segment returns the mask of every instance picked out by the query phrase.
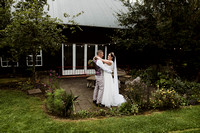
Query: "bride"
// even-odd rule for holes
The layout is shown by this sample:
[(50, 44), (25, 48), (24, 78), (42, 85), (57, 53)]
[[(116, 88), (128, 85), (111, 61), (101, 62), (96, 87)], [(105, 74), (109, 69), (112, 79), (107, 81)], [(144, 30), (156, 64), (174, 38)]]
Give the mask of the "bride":
[[(126, 102), (126, 101), (122, 95), (120, 93), (119, 95), (118, 79), (117, 74), (116, 57), (113, 52), (112, 52), (108, 54), (108, 60), (105, 60), (98, 57), (97, 58), (103, 62), (105, 66), (106, 67), (111, 70), (113, 71), (114, 69), (114, 78), (113, 80), (112, 74), (105, 72), (104, 73), (104, 91), (102, 99), (102, 101), (101, 103), (107, 107), (115, 106), (119, 106), (123, 103)], [(114, 63), (113, 61), (114, 59)]]

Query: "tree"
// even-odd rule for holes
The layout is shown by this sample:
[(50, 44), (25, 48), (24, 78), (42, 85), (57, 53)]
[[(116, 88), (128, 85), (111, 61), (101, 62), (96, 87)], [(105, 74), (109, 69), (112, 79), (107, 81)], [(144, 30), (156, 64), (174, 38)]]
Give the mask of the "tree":
[(4, 35), (2, 31), (3, 30), (5, 29), (7, 25), (11, 23), (10, 18), (11, 20), (11, 11), (10, 13), (11, 6), (13, 2), (13, 0), (1, 0), (0, 5), (0, 32), (1, 30), (0, 35), (0, 49), (3, 45), (4, 41)]
[(15, 74), (15, 70), (13, 62), (17, 60), (16, 51), (12, 48), (8, 46), (5, 47), (6, 43), (5, 39), (6, 37), (4, 32), (3, 31), (7, 26), (8, 25), (11, 23), (11, 7), (13, 3), (13, 0), (2, 0), (0, 3), (0, 23), (1, 21), (0, 26), (0, 51), (1, 55), (0, 56), (6, 56), (8, 60), (10, 60), (12, 62), (13, 74)]
[[(31, 54), (33, 58), (33, 78), (35, 81), (35, 74), (36, 56), (38, 52), (42, 49), (43, 50), (47, 50), (51, 49), (52, 51), (57, 50), (61, 47), (60, 43), (65, 43), (67, 39), (65, 35), (62, 34), (63, 29), (68, 27), (67, 26), (62, 24), (62, 21), (56, 18), (51, 18), (44, 10), (44, 8), (48, 8), (47, 0), (25, 0), (20, 2), (19, 2), (14, 6), (15, 10), (12, 14), (12, 23), (6, 27), (5, 31), (7, 38), (7, 42), (11, 47), (15, 49), (16, 53), (20, 55), (25, 53), (27, 54)], [(71, 24), (75, 24), (74, 21), (70, 20)]]
[[(118, 19), (121, 25), (126, 28), (122, 30), (119, 30), (117, 36), (114, 37), (114, 41), (118, 42), (118, 46), (122, 47), (122, 46), (128, 49), (133, 49), (137, 52), (141, 50), (144, 55), (146, 52), (146, 58), (151, 61), (156, 57), (158, 61), (153, 63), (159, 63), (164, 60), (168, 65), (170, 62), (177, 68), (186, 68), (193, 70), (197, 70), (200, 66), (200, 54), (196, 54), (200, 52), (200, 33), (199, 29), (200, 17), (200, 4), (199, 0), (144, 0), (138, 1), (134, 4), (129, 3), (127, 0), (122, 0), (124, 4), (128, 9), (127, 13), (118, 13)], [(154, 57), (150, 55), (155, 54)]]

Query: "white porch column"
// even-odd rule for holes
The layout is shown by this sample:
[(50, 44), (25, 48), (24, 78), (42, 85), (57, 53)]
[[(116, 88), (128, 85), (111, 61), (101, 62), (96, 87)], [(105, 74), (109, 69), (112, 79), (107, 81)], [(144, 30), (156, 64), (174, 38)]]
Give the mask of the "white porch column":
[(95, 45), (95, 57), (97, 55), (98, 47), (98, 45)]
[(75, 71), (76, 69), (76, 44), (73, 44), (73, 75), (77, 73)]
[(84, 71), (85, 75), (87, 71), (87, 44), (85, 44), (84, 47), (84, 69), (85, 73)]
[(64, 75), (64, 44), (62, 44), (62, 75)]
[(105, 46), (105, 59), (107, 59), (107, 46)]

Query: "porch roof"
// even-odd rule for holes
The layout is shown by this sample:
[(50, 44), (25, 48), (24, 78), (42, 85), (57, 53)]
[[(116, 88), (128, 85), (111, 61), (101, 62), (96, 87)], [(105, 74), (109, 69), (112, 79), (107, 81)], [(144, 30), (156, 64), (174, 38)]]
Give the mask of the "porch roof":
[(64, 13), (66, 13), (70, 15), (71, 17), (83, 11), (84, 13), (74, 19), (80, 26), (92, 26), (97, 27), (116, 28), (123, 28), (119, 25), (116, 14), (118, 12), (127, 12), (127, 8), (124, 6), (120, 0), (59, 0), (51, 1), (53, 0), (48, 0), (50, 7), (48, 12), (50, 16), (54, 18), (56, 17), (62, 20), (64, 24), (69, 24), (68, 21), (69, 18), (65, 18), (64, 15)]

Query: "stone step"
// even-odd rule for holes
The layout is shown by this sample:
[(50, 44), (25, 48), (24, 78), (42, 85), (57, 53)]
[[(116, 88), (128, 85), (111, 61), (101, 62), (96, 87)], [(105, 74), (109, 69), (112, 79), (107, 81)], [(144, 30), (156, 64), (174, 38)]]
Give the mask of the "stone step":
[(28, 90), (28, 94), (30, 95), (37, 94), (39, 94), (43, 92), (39, 89), (30, 89), (32, 90)]

